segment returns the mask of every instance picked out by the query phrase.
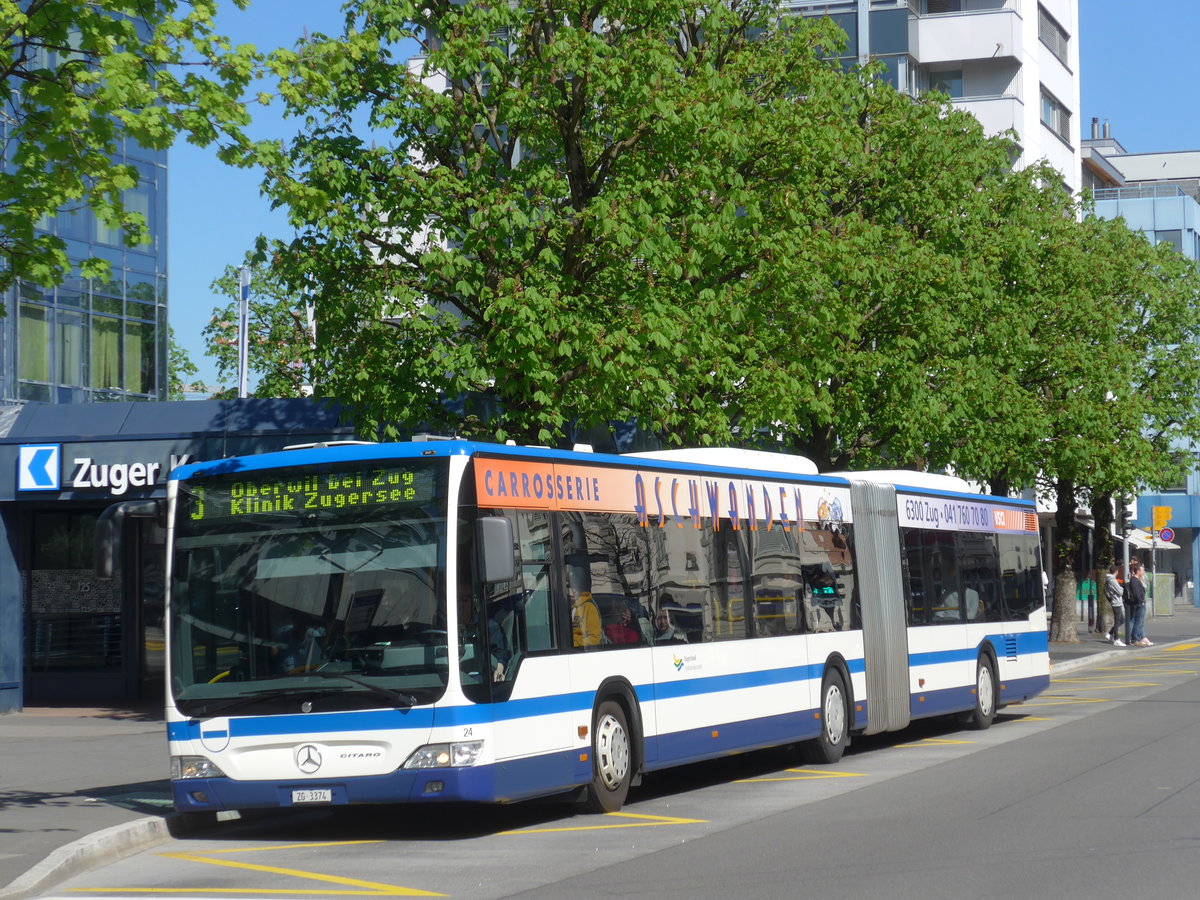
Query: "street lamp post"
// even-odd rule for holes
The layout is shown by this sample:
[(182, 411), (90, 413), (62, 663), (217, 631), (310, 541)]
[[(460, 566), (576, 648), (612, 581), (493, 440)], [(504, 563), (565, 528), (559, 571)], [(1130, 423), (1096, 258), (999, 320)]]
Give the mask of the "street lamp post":
[(248, 354), (249, 332), (249, 290), (251, 278), (249, 266), (241, 266), (239, 273), (240, 299), (239, 304), (238, 331), (238, 397), (243, 399), (248, 396)]

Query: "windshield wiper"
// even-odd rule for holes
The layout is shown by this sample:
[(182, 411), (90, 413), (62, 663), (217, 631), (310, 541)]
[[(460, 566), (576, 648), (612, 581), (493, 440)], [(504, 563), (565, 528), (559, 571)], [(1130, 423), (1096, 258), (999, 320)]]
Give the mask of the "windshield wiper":
[(284, 687), (258, 690), (228, 698), (199, 698), (177, 697), (177, 703), (187, 705), (186, 713), (191, 716), (209, 716), (259, 704), (264, 701), (278, 700), (299, 694), (311, 693), (311, 689), (298, 686)]
[(388, 700), (393, 707), (400, 708), (411, 708), (420, 701), (413, 695), (374, 684), (366, 680), (344, 672), (330, 670), (316, 669), (310, 671), (305, 674), (326, 679), (341, 679), (363, 688), (375, 696)]

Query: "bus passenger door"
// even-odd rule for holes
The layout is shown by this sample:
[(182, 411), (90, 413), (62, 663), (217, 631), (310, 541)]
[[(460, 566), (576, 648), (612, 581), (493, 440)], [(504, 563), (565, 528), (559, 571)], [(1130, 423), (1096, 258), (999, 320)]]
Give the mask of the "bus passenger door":
[(552, 582), (550, 515), (546, 513), (501, 510), (514, 524), (519, 584), (492, 587), (488, 613), (492, 642), (502, 644), (504, 660), (500, 668), (493, 667), (492, 695), (495, 708), (495, 752), (498, 771), (498, 791), (503, 792), (505, 784), (537, 786), (540, 792), (573, 785), (572, 753), (574, 718), (570, 709), (570, 662), (561, 645), (562, 631), (553, 601)]

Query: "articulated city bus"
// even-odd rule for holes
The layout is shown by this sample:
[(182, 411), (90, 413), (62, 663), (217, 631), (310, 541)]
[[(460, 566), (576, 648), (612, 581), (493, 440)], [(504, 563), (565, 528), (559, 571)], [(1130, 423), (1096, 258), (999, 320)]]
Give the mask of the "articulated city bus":
[[(853, 735), (901, 729), (917, 718), (953, 714), (975, 728), (988, 728), (998, 708), (1031, 698), (1049, 684), (1048, 642), (1036, 513), (1029, 502), (970, 493), (960, 479), (903, 472), (822, 475), (800, 457), (740, 450), (704, 450), (612, 455), (442, 440), (304, 448), (179, 467), (168, 484), (167, 722), (175, 806), (185, 812), (371, 803), (505, 802), (574, 793), (595, 811), (616, 811), (644, 775), (668, 767), (769, 746), (797, 744), (810, 761), (836, 762)], [(107, 528), (129, 515), (162, 514), (161, 501), (138, 501), (113, 508)]]

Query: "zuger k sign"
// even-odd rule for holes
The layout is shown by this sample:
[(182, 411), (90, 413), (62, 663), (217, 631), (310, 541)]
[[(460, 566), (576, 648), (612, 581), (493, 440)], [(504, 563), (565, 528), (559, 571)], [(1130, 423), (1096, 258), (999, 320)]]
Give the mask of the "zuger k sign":
[[(97, 490), (112, 496), (122, 496), (128, 489), (152, 487), (163, 480), (164, 466), (162, 462), (129, 461), (99, 462), (91, 456), (71, 456), (68, 471), (60, 445), (22, 445), (19, 450), (18, 491), (74, 491)], [(171, 454), (165, 468), (167, 472), (190, 461), (191, 454)], [(69, 475), (63, 480), (60, 475), (69, 471)]]

